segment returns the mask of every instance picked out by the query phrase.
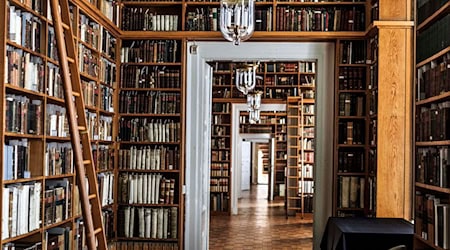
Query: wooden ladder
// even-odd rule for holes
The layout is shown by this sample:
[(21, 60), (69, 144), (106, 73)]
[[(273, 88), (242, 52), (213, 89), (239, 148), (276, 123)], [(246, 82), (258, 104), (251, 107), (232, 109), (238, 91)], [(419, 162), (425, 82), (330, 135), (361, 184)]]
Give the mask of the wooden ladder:
[(100, 249), (100, 250), (107, 249), (107, 245), (102, 220), (102, 215), (100, 202), (97, 185), (97, 178), (91, 150), (91, 143), (88, 132), (88, 127), (85, 114), (85, 108), (77, 59), (74, 37), (72, 31), (68, 0), (50, 0), (52, 19), (56, 37), (57, 48), (64, 90), (65, 103), (68, 116), (69, 129), (74, 155), (77, 180), (78, 190), (79, 188), (81, 206), (86, 235), (86, 243), (89, 250)]

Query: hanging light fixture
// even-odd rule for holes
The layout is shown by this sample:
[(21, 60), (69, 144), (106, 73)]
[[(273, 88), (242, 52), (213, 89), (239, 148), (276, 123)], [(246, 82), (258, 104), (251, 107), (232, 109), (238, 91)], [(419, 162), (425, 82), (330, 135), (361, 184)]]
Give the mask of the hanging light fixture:
[(249, 113), (249, 122), (252, 124), (258, 123), (260, 120), (260, 115), (261, 99), (262, 91), (254, 91), (256, 92), (249, 93), (247, 96), (247, 102)]
[(237, 89), (245, 95), (246, 95), (255, 88), (257, 76), (256, 75), (256, 71), (259, 64), (255, 63), (255, 64), (238, 64), (235, 70), (235, 84)]
[(253, 33), (254, 29), (254, 13), (255, 5), (254, 0), (220, 0), (220, 30), (222, 34), (226, 40), (234, 42), (235, 45), (239, 45), (241, 41), (244, 41), (250, 38)]

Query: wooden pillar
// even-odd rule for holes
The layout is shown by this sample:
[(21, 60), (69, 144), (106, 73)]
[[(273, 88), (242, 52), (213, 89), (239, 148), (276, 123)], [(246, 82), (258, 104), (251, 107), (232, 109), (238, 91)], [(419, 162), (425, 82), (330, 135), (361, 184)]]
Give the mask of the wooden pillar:
[(375, 21), (374, 25), (378, 28), (379, 47), (378, 54), (379, 64), (378, 87), (378, 131), (377, 152), (378, 156), (377, 169), (377, 189), (376, 208), (377, 217), (391, 217), (411, 219), (412, 195), (413, 182), (412, 177), (412, 160), (413, 96), (413, 73), (414, 65), (413, 42), (412, 0), (379, 0), (379, 21)]

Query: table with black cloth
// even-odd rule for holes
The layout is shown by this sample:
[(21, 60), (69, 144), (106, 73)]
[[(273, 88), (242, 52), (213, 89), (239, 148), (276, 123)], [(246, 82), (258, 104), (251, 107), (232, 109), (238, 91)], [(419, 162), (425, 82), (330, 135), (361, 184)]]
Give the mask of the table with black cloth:
[(413, 224), (403, 219), (397, 218), (369, 218), (347, 217), (329, 217), (320, 246), (322, 250), (385, 250), (400, 245), (405, 245), (408, 249), (413, 249), (414, 231)]

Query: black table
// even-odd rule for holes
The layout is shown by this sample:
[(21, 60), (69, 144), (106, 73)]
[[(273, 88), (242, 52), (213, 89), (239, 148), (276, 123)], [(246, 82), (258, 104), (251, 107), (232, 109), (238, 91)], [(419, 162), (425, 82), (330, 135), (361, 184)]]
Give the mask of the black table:
[(413, 248), (414, 229), (412, 224), (404, 219), (392, 218), (356, 218), (330, 217), (327, 223), (320, 246), (322, 250), (385, 250), (398, 245), (405, 245), (408, 250)]

